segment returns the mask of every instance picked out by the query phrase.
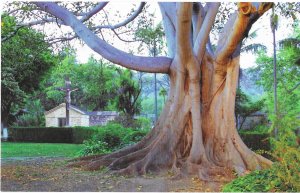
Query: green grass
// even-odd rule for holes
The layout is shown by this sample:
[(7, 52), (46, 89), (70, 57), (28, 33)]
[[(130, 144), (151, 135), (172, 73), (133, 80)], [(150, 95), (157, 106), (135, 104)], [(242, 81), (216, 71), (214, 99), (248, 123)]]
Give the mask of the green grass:
[(55, 143), (57, 144), (49, 143), (20, 143), (6, 142), (2, 142), (1, 145), (1, 157), (3, 158), (16, 157), (30, 157), (51, 156), (75, 157), (78, 153), (83, 147), (83, 145), (81, 144), (69, 144)]

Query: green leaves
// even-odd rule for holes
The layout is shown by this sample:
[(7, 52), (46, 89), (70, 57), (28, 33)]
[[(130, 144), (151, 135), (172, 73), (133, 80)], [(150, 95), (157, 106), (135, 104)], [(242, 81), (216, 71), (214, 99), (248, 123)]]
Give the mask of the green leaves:
[[(291, 117), (295, 117), (299, 116), (300, 108), (300, 89), (295, 88), (300, 81), (300, 68), (296, 64), (299, 58), (300, 54), (300, 49), (298, 45), (296, 40), (299, 39), (299, 25), (295, 27), (294, 35), (286, 40), (280, 42), (282, 48), (278, 51), (277, 58), (277, 78), (278, 86), (277, 84), (278, 94), (278, 105), (279, 115), (280, 119)], [(273, 58), (268, 56), (264, 53), (260, 53), (256, 62), (258, 66), (252, 69), (252, 73), (261, 76), (257, 83), (262, 86), (267, 93), (266, 96), (266, 103), (270, 115), (273, 111), (274, 104), (273, 91), (273, 64)], [(273, 120), (273, 117), (270, 118)]]
[(145, 45), (148, 50), (150, 55), (155, 56), (156, 56), (161, 53), (164, 45), (163, 36), (164, 38), (164, 32), (161, 23), (154, 27), (147, 26), (144, 28), (140, 28), (135, 32), (135, 36), (143, 43), (139, 45), (139, 50), (142, 50)]
[(148, 130), (137, 130), (130, 128), (125, 128), (123, 127), (119, 124), (114, 123), (110, 123), (105, 126), (97, 127), (90, 127), (85, 129), (90, 130), (95, 130), (95, 134), (89, 139), (85, 141), (84, 142), (84, 147), (81, 151), (80, 154), (84, 156), (89, 155), (108, 153), (119, 149), (137, 142), (143, 138), (148, 132)]
[(55, 62), (55, 58), (49, 49), (49, 45), (44, 40), (43, 35), (30, 28), (25, 27), (19, 28), (16, 25), (15, 18), (3, 14), (1, 16), (3, 24), (2, 26), (1, 37), (6, 40), (1, 43), (1, 68), (2, 74), (1, 78), (2, 96), (1, 100), (2, 104), (1, 111), (3, 121), (11, 123), (11, 119), (7, 120), (10, 114), (14, 114), (11, 108), (14, 107), (22, 108), (25, 96), (32, 93), (33, 91), (37, 89), (40, 79), (45, 73)]
[(140, 113), (141, 109), (141, 99), (140, 101), (141, 86), (139, 82), (134, 79), (134, 75), (132, 71), (128, 70), (129, 69), (123, 70), (119, 69), (118, 72), (119, 73), (118, 86), (119, 86), (118, 95), (116, 99), (116, 107), (121, 111), (127, 115), (132, 118), (134, 115)]
[(236, 95), (235, 113), (243, 118), (242, 122), (239, 129), (241, 129), (246, 118), (253, 113), (254, 113), (262, 109), (264, 103), (264, 99), (259, 100), (254, 102), (250, 100), (249, 96), (246, 95), (242, 90), (238, 89)]

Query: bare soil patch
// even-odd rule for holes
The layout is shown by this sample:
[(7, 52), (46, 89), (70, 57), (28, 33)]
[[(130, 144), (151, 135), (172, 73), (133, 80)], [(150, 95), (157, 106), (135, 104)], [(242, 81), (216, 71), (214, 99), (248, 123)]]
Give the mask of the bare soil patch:
[(210, 182), (204, 182), (192, 177), (176, 180), (172, 179), (172, 175), (170, 173), (160, 174), (149, 174), (137, 177), (114, 175), (104, 170), (92, 172), (84, 171), (78, 168), (72, 168), (66, 167), (67, 163), (67, 158), (24, 158), (22, 159), (1, 159), (1, 191), (36, 191), (34, 192), (50, 191), (87, 192), (85, 191), (93, 192), (97, 191), (114, 192), (167, 192), (173, 191), (174, 192), (203, 192), (220, 191), (222, 186), (229, 180), (217, 175), (215, 180)]

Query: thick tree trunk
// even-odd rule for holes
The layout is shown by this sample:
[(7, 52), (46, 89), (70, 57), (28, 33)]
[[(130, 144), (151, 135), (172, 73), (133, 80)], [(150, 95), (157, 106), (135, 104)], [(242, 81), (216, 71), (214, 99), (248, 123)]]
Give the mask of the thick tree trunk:
[(211, 47), (209, 40), (209, 33), (213, 25), (220, 3), (207, 3), (204, 8), (201, 3), (161, 3), (160, 8), (162, 12), (171, 59), (165, 57), (149, 58), (129, 55), (114, 48), (96, 36), (73, 15), (64, 9), (53, 3), (39, 3), (34, 4), (59, 18), (66, 24), (72, 27), (77, 34), (94, 50), (110, 61), (128, 68), (141, 71), (167, 73), (170, 78), (170, 89), (168, 99), (161, 115), (152, 131), (137, 144), (107, 155), (91, 156), (78, 159), (70, 165), (77, 166), (83, 166), (90, 170), (97, 170), (102, 166), (106, 166), (119, 173), (134, 174), (143, 174), (149, 171), (157, 171), (173, 169), (179, 174), (185, 175), (196, 174), (202, 179), (206, 179), (212, 174), (219, 174), (233, 170), (242, 175), (245, 171), (262, 168), (271, 165), (271, 162), (248, 149), (239, 136), (235, 126), (234, 111), (239, 65), (240, 42), (245, 38), (253, 23), (266, 11), (271, 7), (273, 3), (238, 3), (238, 11), (232, 14), (221, 35), (215, 52)]
[[(152, 131), (140, 142), (132, 146), (111, 154), (100, 156), (81, 158), (80, 161), (72, 164), (83, 166), (90, 170), (96, 170), (103, 166), (107, 166), (112, 170), (127, 174), (143, 174), (149, 171), (159, 171), (172, 169), (180, 174), (197, 174), (202, 179), (206, 179), (211, 174), (220, 173), (234, 169), (238, 174), (242, 174), (247, 170), (253, 170), (262, 168), (271, 164), (271, 162), (249, 150), (244, 144), (238, 134), (235, 127), (234, 110), (236, 89), (238, 78), (239, 56), (226, 63), (226, 68), (219, 70), (217, 63), (207, 56), (204, 57), (202, 65), (202, 78), (200, 78), (200, 73), (192, 67), (197, 63), (192, 55), (184, 65), (180, 60), (174, 60), (171, 66), (170, 78), (171, 86), (168, 100), (160, 117)], [(202, 91), (200, 93), (200, 84)]]

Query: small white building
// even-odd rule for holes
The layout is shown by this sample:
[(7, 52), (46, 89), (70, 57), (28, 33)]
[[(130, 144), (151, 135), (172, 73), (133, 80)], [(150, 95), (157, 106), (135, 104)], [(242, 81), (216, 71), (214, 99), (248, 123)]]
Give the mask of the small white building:
[[(86, 126), (103, 125), (107, 124), (108, 121), (113, 120), (114, 120), (117, 115), (118, 117), (118, 113), (113, 111), (105, 111), (87, 112), (75, 106), (71, 105), (70, 106), (69, 114), (70, 116), (70, 126)], [(45, 112), (46, 126), (47, 127), (61, 127), (66, 125), (66, 105), (67, 104), (63, 103), (50, 110)]]

